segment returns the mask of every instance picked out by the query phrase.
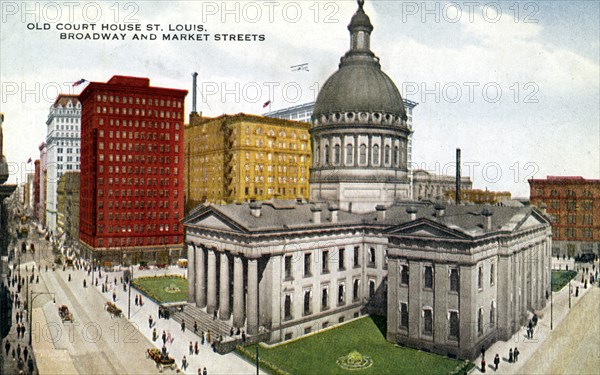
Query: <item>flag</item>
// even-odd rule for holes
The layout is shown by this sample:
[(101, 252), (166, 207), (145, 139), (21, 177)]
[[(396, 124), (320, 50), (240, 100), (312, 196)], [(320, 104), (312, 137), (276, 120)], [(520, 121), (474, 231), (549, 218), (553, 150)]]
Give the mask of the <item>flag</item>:
[(27, 160), (27, 164), (28, 164), (32, 162), (32, 158), (31, 157)]
[(269, 100), (263, 104), (263, 108), (265, 108), (271, 104), (271, 101)]
[(77, 80), (79, 81), (74, 82), (72, 86), (77, 86), (85, 82), (86, 82), (86, 80), (82, 78), (83, 79)]

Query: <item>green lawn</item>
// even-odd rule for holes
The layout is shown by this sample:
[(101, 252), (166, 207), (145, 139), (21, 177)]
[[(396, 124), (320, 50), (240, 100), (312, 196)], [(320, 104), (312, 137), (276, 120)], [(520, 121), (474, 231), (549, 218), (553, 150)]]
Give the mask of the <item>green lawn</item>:
[(574, 271), (555, 271), (553, 270), (551, 274), (552, 282), (552, 291), (557, 292), (561, 290), (569, 281), (575, 277), (577, 273)]
[[(449, 374), (461, 368), (466, 362), (408, 348), (399, 347), (385, 340), (385, 318), (377, 317), (366, 317), (330, 330), (270, 349), (260, 348), (258, 353), (262, 359), (293, 375), (314, 374), (380, 374)], [(340, 368), (336, 363), (338, 358), (346, 355), (355, 350), (364, 356), (370, 356), (373, 362), (372, 366), (366, 369), (350, 371)], [(251, 353), (255, 353), (255, 345), (244, 348)]]
[(148, 297), (160, 303), (180, 302), (187, 301), (188, 282), (186, 278), (174, 276), (158, 276), (156, 277), (146, 277), (134, 278), (132, 282), (134, 287), (140, 290)]

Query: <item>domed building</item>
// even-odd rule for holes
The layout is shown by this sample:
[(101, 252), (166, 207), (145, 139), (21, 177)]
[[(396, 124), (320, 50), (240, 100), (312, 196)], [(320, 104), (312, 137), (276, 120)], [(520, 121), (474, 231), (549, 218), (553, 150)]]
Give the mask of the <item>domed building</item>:
[(311, 188), (311, 200), (337, 203), (342, 211), (363, 212), (374, 211), (377, 205), (389, 206), (398, 200), (409, 198), (407, 151), (408, 138), (411, 132), (407, 124), (407, 115), (400, 92), (390, 77), (383, 72), (378, 58), (370, 49), (370, 35), (374, 28), (363, 8), (364, 1), (359, 1), (359, 7), (348, 27), (351, 38), (350, 50), (342, 57), (338, 70), (326, 82), (319, 93), (312, 118), (313, 163), (310, 174)]

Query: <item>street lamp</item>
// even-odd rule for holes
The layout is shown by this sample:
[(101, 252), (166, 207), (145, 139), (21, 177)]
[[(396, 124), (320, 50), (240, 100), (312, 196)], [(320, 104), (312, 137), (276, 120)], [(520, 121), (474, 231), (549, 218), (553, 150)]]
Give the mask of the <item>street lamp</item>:
[(37, 292), (31, 291), (29, 294), (28, 310), (29, 330), (29, 345), (32, 345), (32, 313), (33, 307), (32, 305), (34, 301), (38, 296), (43, 295), (52, 295), (53, 297), (53, 303), (56, 303), (55, 298), (55, 293), (53, 292)]

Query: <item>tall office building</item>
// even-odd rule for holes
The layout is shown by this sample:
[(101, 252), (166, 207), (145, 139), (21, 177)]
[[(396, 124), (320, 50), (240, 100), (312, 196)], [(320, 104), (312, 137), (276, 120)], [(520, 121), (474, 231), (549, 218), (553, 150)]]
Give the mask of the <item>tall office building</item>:
[(309, 123), (277, 119), (240, 113), (235, 115), (224, 115), (214, 118), (208, 118), (192, 115), (190, 123), (185, 129), (186, 157), (186, 209), (191, 209), (201, 203), (225, 203), (242, 202), (250, 200), (284, 199), (293, 200), (300, 198), (307, 199), (309, 190), (310, 144)]
[(60, 94), (50, 108), (48, 118), (46, 122), (47, 128), (46, 146), (47, 150), (47, 173), (46, 196), (46, 226), (49, 231), (56, 232), (57, 228), (57, 190), (58, 182), (64, 172), (71, 171), (79, 171), (80, 155), (80, 133), (81, 105), (76, 95), (72, 95)]
[(530, 189), (530, 204), (545, 209), (552, 224), (553, 244), (552, 255), (564, 255), (573, 256), (583, 253), (594, 253), (600, 256), (600, 179), (588, 179), (578, 176), (547, 176), (546, 179), (529, 179)]
[(183, 231), (180, 222), (184, 208), (184, 159), (183, 127), (185, 90), (156, 87), (152, 87), (148, 78), (113, 76), (107, 83), (91, 82), (79, 96), (82, 106), (80, 202), (80, 242), (82, 250), (100, 261), (113, 263), (146, 261), (161, 263), (167, 263), (178, 257), (183, 239)]

